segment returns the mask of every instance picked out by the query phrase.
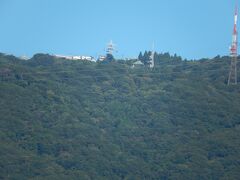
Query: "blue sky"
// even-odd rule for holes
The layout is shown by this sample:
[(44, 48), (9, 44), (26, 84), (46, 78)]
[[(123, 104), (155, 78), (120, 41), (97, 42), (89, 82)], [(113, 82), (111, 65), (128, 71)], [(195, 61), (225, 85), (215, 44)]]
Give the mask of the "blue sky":
[(197, 59), (205, 57), (213, 57), (217, 55), (228, 55), (231, 41), (231, 36), (233, 25), (233, 19), (235, 0), (132, 0), (0, 0), (0, 51), (18, 56), (24, 55), (31, 56), (36, 53), (41, 53), (75, 55), (88, 55), (97, 56), (104, 53), (105, 44), (112, 39), (117, 44), (118, 52), (114, 55), (118, 57), (134, 57), (138, 55), (140, 51), (150, 50), (154, 41), (157, 52), (165, 52), (176, 53), (184, 58), (193, 59)]

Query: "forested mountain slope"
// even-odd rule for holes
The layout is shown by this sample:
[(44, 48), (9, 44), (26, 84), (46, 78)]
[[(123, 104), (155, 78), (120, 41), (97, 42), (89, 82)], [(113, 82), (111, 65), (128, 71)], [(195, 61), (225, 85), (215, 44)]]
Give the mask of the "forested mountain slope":
[(130, 62), (118, 61), (106, 64), (56, 59), (48, 55), (38, 54), (28, 61), (20, 60), (14, 57), (1, 54), (0, 59), (0, 179), (115, 179), (228, 179), (239, 179), (240, 172), (240, 86), (226, 86), (230, 59), (226, 57), (217, 57), (213, 59), (204, 59), (197, 61), (184, 61), (170, 56), (161, 61), (161, 56), (156, 60), (157, 67), (152, 70), (145, 68), (130, 69)]

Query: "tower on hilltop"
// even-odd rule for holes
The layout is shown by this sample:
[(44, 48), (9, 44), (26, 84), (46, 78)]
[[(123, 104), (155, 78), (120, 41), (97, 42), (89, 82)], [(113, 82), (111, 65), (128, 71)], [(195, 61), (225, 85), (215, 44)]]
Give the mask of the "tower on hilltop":
[(238, 39), (237, 22), (238, 14), (238, 10), (237, 5), (235, 9), (234, 22), (234, 27), (232, 37), (232, 43), (230, 47), (230, 55), (232, 59), (231, 58), (231, 63), (230, 68), (228, 80), (228, 85), (233, 84), (237, 84), (237, 66), (238, 50)]
[(149, 64), (150, 68), (154, 68), (155, 64), (154, 60), (155, 61), (154, 57), (155, 55), (154, 47), (154, 43), (153, 42), (152, 49), (150, 57), (150, 66)]
[(109, 61), (113, 61), (114, 59), (113, 52), (116, 51), (116, 46), (113, 42), (112, 40), (107, 44), (106, 53), (106, 60)]

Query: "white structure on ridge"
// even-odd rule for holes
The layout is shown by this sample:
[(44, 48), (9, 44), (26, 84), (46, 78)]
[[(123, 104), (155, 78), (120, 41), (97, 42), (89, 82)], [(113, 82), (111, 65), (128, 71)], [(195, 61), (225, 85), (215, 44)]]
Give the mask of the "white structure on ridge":
[(132, 64), (132, 68), (137, 68), (144, 67), (144, 64), (139, 60), (138, 60)]
[(93, 58), (95, 57), (89, 56), (72, 56), (58, 55), (54, 55), (54, 57), (59, 58), (61, 58), (69, 60), (83, 60), (95, 62), (97, 61)]
[(30, 58), (24, 55), (22, 56), (20, 56), (19, 59), (24, 60), (29, 60)]
[(107, 45), (106, 53), (112, 55), (115, 50), (116, 52), (116, 46), (113, 42), (112, 39)]
[(101, 55), (98, 57), (98, 61), (105, 61), (109, 54), (110, 55), (112, 56), (114, 51), (116, 51), (117, 53), (116, 46), (113, 42), (112, 39), (107, 45), (106, 49), (105, 47), (106, 55)]
[(154, 50), (154, 44), (153, 42), (152, 49), (150, 59), (150, 66), (149, 64), (150, 68), (154, 68), (155, 65), (154, 60), (155, 51)]

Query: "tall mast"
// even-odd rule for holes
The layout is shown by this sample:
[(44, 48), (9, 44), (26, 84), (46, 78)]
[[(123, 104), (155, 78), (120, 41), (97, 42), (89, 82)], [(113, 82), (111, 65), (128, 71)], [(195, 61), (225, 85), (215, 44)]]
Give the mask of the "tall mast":
[(154, 57), (155, 53), (154, 48), (154, 44), (153, 42), (152, 49), (150, 59), (150, 68), (154, 68), (155, 65), (154, 60), (155, 62)]
[(115, 45), (116, 46), (117, 45), (113, 44), (113, 43), (112, 39), (107, 45), (106, 53), (112, 55), (113, 53), (116, 49)]
[(234, 27), (232, 37), (232, 43), (230, 49), (230, 55), (232, 59), (231, 62), (229, 74), (228, 81), (228, 85), (233, 84), (237, 84), (237, 66), (238, 50), (238, 33), (237, 28), (238, 12), (238, 8), (236, 5), (235, 9), (234, 22)]

